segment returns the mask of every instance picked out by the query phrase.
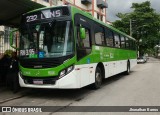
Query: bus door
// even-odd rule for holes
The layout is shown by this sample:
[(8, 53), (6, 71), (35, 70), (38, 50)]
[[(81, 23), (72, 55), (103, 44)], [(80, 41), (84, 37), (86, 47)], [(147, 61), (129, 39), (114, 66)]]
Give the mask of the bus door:
[[(90, 56), (89, 55), (91, 52), (91, 45), (92, 47), (91, 40), (91, 24), (89, 20), (88, 18), (87, 20), (87, 18), (80, 15), (76, 15), (75, 17), (76, 39), (77, 37), (76, 41), (76, 45), (77, 59), (78, 63), (77, 61), (77, 67), (78, 65), (80, 69), (80, 73), (78, 73), (78, 75), (80, 78), (81, 83), (81, 87), (82, 87), (89, 84), (91, 81), (90, 79), (91, 75), (91, 60), (92, 60)], [(80, 36), (80, 28), (85, 28), (85, 39), (81, 39)]]

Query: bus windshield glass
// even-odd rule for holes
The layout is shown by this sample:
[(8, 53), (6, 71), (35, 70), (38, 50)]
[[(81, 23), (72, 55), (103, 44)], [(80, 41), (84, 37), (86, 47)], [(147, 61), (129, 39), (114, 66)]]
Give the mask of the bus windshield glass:
[(54, 21), (46, 23), (30, 24), (25, 24), (25, 26), (21, 27), (21, 31), (20, 48), (20, 57), (29, 58), (49, 58), (60, 57), (69, 55), (73, 54), (74, 50), (74, 43), (72, 31), (71, 21), (58, 21), (54, 20)]

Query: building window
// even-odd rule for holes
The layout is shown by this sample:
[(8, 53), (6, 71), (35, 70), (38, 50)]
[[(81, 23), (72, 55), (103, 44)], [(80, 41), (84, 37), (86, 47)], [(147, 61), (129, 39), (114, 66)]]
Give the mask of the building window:
[(97, 19), (100, 19), (100, 16), (97, 12)]
[(103, 21), (103, 15), (101, 15), (101, 21)]
[(100, 15), (98, 12), (97, 14), (97, 19), (103, 21), (103, 15)]
[(104, 9), (102, 9), (102, 14), (104, 11)]
[(55, 5), (57, 5), (57, 0), (52, 0), (52, 4)]
[(49, 0), (48, 0), (44, 0), (42, 1), (49, 2)]

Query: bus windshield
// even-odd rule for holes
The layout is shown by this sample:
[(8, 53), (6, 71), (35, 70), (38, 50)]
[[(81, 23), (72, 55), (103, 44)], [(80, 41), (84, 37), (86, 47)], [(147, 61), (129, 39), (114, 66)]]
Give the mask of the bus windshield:
[(38, 24), (27, 24), (21, 28), (20, 50), (20, 57), (29, 58), (51, 58), (65, 56), (73, 54), (74, 50), (74, 41), (72, 31), (71, 21), (51, 21), (53, 22)]

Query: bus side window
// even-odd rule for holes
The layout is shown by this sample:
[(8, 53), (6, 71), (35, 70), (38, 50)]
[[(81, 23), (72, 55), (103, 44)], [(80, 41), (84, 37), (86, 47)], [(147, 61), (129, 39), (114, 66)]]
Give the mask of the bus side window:
[(120, 39), (118, 34), (114, 33), (114, 39), (115, 45), (114, 46), (118, 48), (120, 48)]
[(136, 46), (135, 41), (131, 40), (129, 40), (130, 44), (130, 49), (132, 50), (136, 50)]
[(121, 48), (125, 48), (126, 47), (125, 44), (125, 40), (124, 36), (121, 36)]
[(136, 50), (136, 43), (137, 42), (133, 41), (133, 50)]
[(108, 29), (107, 28), (105, 33), (107, 34), (105, 34), (106, 36), (105, 40), (106, 38), (106, 42), (107, 46), (112, 47), (115, 45), (113, 44), (114, 42), (113, 32), (110, 30)]
[(129, 39), (126, 37), (126, 49), (130, 49)]
[(99, 26), (100, 25), (95, 24), (95, 41), (97, 45), (105, 45), (104, 36), (104, 31), (103, 27)]
[(132, 44), (132, 40), (129, 39), (129, 48), (131, 51), (133, 47)]

